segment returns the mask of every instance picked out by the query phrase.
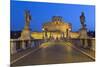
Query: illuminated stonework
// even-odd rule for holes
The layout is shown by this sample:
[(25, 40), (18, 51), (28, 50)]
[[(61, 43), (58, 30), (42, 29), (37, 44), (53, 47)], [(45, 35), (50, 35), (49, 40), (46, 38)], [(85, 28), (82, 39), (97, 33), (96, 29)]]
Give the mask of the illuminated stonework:
[(52, 20), (51, 22), (46, 22), (48, 23), (43, 24), (42, 31), (44, 32), (34, 32), (30, 35), (34, 38), (37, 39), (47, 38), (48, 39), (52, 37), (55, 39), (58, 38), (58, 39), (65, 38), (78, 38), (79, 37), (79, 33), (77, 32), (71, 32), (72, 28), (72, 27), (71, 23), (65, 22), (63, 20), (61, 16), (54, 16), (53, 15)]
[(49, 31), (53, 32), (51, 31), (56, 32), (54, 31), (58, 32), (56, 31), (61, 32), (66, 32), (66, 30), (71, 31), (71, 25), (72, 24), (68, 23), (63, 22), (63, 21), (60, 16), (54, 16), (52, 19), (52, 21), (44, 24), (43, 27), (43, 28), (45, 31)]

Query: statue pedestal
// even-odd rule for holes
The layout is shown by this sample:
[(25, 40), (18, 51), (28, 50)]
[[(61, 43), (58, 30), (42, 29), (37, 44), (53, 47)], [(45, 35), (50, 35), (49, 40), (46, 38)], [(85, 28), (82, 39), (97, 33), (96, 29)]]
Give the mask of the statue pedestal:
[(81, 45), (83, 48), (87, 48), (88, 46), (87, 38), (88, 40), (87, 29), (85, 28), (81, 28), (80, 31), (80, 39)]
[[(21, 34), (21, 37), (19, 39), (23, 41), (22, 44), (22, 48), (25, 49), (29, 47), (30, 46), (31, 47), (30, 43), (31, 39), (31, 34), (30, 29), (24, 29)], [(28, 46), (26, 48), (26, 45), (30, 45)], [(26, 44), (26, 42), (27, 42), (27, 43)]]
[(87, 33), (87, 29), (85, 28), (81, 28), (80, 31), (80, 38), (84, 39), (88, 38)]
[(30, 40), (31, 38), (31, 33), (29, 29), (24, 29), (21, 34), (21, 35), (20, 39), (25, 40)]

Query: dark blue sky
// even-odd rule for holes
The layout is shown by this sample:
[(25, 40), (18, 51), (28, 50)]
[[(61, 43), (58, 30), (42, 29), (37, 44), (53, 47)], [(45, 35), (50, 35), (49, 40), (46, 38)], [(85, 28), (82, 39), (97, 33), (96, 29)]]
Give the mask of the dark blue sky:
[(31, 23), (30, 21), (30, 26), (33, 32), (34, 31), (41, 31), (42, 25), (42, 24), (46, 22), (51, 21), (52, 16), (62, 16), (64, 21), (66, 22), (70, 22), (72, 25), (72, 31), (78, 31), (80, 27), (80, 20), (79, 15), (80, 17), (82, 10), (85, 14), (86, 18), (86, 23), (88, 30), (94, 30), (95, 28), (95, 6), (91, 5), (92, 6), (88, 5), (80, 5), (68, 4), (64, 4), (50, 3), (34, 2), (29, 2), (15, 1), (11, 1), (11, 30), (16, 31), (22, 30), (24, 27), (25, 19), (24, 14), (24, 10), (30, 10), (32, 18)]

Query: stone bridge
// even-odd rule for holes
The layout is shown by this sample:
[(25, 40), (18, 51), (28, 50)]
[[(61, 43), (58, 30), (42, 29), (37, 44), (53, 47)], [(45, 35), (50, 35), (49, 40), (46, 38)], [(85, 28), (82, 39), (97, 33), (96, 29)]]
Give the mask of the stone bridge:
[[(39, 39), (35, 40), (11, 40), (11, 45), (10, 43), (11, 50), (10, 48), (11, 54), (11, 65), (14, 66), (32, 65), (43, 64), (49, 64), (60, 63), (81, 62), (94, 61), (95, 59), (95, 39), (78, 39), (62, 40), (46, 40)], [(84, 48), (84, 45), (87, 44), (87, 48)]]

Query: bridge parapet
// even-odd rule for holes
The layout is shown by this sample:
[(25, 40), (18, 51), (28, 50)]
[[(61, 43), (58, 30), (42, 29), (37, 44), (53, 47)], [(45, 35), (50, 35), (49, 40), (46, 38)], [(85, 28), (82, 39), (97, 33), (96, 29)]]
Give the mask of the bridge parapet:
[[(38, 39), (26, 40), (12, 39), (10, 41), (10, 50), (11, 54), (13, 54), (19, 52), (23, 50), (25, 50), (29, 48), (39, 48), (39, 47), (42, 43), (46, 42), (48, 42), (42, 39)], [(87, 44), (87, 48), (92, 50), (95, 51), (95, 38), (82, 39), (78, 38), (77, 39), (73, 38), (75, 39), (69, 39), (69, 41), (70, 41), (76, 46), (83, 47), (85, 47), (83, 46)], [(49, 41), (49, 40), (48, 39), (48, 41)], [(65, 41), (66, 41), (66, 40), (65, 39)], [(68, 40), (67, 39), (67, 41), (68, 41)]]
[(94, 51), (95, 51), (95, 38), (88, 38), (86, 39), (78, 38), (76, 39), (71, 39), (72, 43), (76, 45), (76, 46), (83, 47), (83, 49), (85, 45), (87, 46), (84, 48), (90, 49)]
[(33, 40), (35, 39), (31, 40), (23, 40), (15, 39), (11, 39), (10, 42), (10, 53), (13, 54), (14, 54), (23, 50), (25, 50), (29, 48), (38, 48), (41, 44), (41, 43), (45, 42), (44, 41), (40, 39), (37, 39)]

